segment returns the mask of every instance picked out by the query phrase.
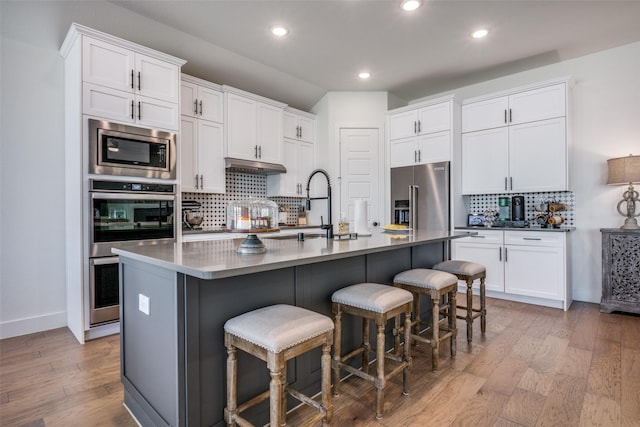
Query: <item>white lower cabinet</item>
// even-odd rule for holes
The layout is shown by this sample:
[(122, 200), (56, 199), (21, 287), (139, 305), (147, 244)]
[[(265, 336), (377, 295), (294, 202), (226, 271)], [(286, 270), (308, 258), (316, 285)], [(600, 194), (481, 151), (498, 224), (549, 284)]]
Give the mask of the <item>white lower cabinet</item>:
[(570, 282), (568, 276), (568, 243), (569, 236), (567, 232), (478, 230), (478, 235), (454, 240), (452, 258), (480, 263), (487, 268), (486, 288), (490, 296), (530, 303), (551, 306), (567, 310), (572, 300)]

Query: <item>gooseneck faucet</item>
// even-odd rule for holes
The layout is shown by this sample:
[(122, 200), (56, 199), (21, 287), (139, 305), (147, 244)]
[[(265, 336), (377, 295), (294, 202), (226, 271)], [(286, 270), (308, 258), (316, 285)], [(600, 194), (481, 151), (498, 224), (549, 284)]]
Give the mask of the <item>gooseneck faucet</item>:
[[(324, 224), (321, 215), (321, 229), (326, 230), (327, 235), (327, 239), (333, 239), (333, 228), (331, 214), (332, 209), (331, 202), (332, 202), (330, 178), (328, 174), (325, 170), (321, 169), (317, 169), (312, 171), (308, 179), (306, 190), (307, 194), (306, 203), (306, 209), (309, 210), (311, 209), (311, 200), (322, 200), (326, 199), (328, 207), (328, 223)], [(318, 173), (324, 175), (327, 181), (327, 197), (317, 197), (311, 198), (309, 194), (310, 192), (310, 185), (312, 178)]]

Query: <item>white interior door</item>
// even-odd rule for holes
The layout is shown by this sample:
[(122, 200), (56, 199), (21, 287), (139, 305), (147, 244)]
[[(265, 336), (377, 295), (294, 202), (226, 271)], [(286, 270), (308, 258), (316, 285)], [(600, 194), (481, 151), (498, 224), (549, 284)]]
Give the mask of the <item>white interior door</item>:
[(367, 218), (369, 227), (373, 221), (379, 222), (382, 217), (380, 202), (382, 198), (380, 194), (383, 175), (381, 166), (384, 160), (381, 156), (380, 145), (380, 136), (381, 130), (377, 128), (340, 128), (340, 176), (339, 180), (340, 198), (338, 217), (334, 223), (344, 214), (350, 221), (350, 229), (353, 230), (354, 220), (354, 201), (361, 199), (367, 200)]

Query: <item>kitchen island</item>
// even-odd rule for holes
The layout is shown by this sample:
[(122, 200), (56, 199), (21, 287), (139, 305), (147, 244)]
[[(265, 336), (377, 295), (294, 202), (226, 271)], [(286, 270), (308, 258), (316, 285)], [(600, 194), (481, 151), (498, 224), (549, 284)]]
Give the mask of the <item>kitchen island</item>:
[[(371, 235), (353, 240), (328, 240), (320, 238), (303, 240), (263, 238), (267, 251), (262, 254), (239, 254), (235, 251), (243, 238), (175, 244), (124, 247), (112, 250), (119, 256), (121, 308), (121, 376), (124, 387), (124, 403), (142, 426), (225, 426), (223, 415), (226, 400), (226, 349), (224, 345), (223, 325), (227, 319), (260, 307), (281, 303), (301, 306), (331, 317), (331, 294), (342, 287), (361, 282), (391, 283), (395, 273), (412, 268), (429, 267), (448, 257), (450, 240), (470, 235), (466, 232), (432, 232), (416, 230), (409, 234), (392, 234), (376, 231)], [(316, 394), (320, 386), (320, 350), (316, 349), (288, 363), (288, 380), (294, 387), (310, 395)], [(239, 352), (238, 397), (240, 402), (267, 389), (270, 379), (264, 362)], [(343, 324), (343, 348), (347, 351), (361, 339), (361, 325), (349, 318)], [(268, 409), (266, 405), (246, 414), (257, 425), (268, 421)]]

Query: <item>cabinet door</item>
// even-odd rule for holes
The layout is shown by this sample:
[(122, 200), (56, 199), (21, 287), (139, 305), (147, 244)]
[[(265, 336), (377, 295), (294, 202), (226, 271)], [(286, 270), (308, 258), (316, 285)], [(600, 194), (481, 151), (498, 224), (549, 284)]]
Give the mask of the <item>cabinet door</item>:
[(277, 107), (262, 103), (257, 103), (257, 136), (258, 154), (259, 160), (274, 163), (282, 163), (282, 158), (283, 112), (282, 108)]
[(133, 123), (135, 110), (134, 103), (134, 96), (132, 93), (84, 82), (83, 87), (83, 113), (85, 114), (126, 123)]
[(566, 116), (566, 84), (559, 84), (534, 90), (527, 91), (509, 96), (510, 124), (517, 124)]
[(431, 163), (451, 160), (451, 144), (450, 131), (445, 131), (443, 132), (433, 133), (425, 135), (420, 135), (418, 138), (418, 163)]
[(501, 97), (467, 104), (462, 106), (462, 133), (505, 126), (507, 125), (508, 97)]
[(257, 157), (256, 126), (256, 102), (250, 99), (227, 93), (226, 95), (225, 121), (227, 133), (226, 134), (226, 143), (227, 157), (242, 158), (240, 159), (255, 160)]
[(298, 119), (298, 115), (290, 112), (285, 111), (283, 114), (283, 137), (288, 138), (294, 140), (299, 138), (299, 132), (298, 125), (299, 127)]
[(157, 128), (173, 130), (178, 130), (179, 125), (178, 121), (180, 116), (178, 109), (179, 107), (178, 103), (169, 102), (158, 99), (140, 96), (136, 96), (134, 116), (136, 117), (136, 123), (145, 126), (152, 128)]
[(196, 191), (199, 187), (199, 172), (197, 168), (198, 155), (197, 152), (197, 119), (183, 115), (181, 119), (181, 125), (179, 138), (180, 162), (181, 191)]
[(315, 120), (307, 117), (299, 117), (299, 121), (298, 124), (300, 128), (300, 140), (311, 143), (315, 143)]
[(223, 153), (223, 125), (219, 123), (199, 119), (198, 122), (198, 165), (201, 177), (200, 190), (213, 193), (225, 193), (225, 171)]
[(84, 37), (83, 44), (83, 81), (123, 91), (133, 92), (133, 86), (132, 73), (135, 67), (134, 60), (134, 53), (126, 49), (101, 41), (93, 39), (89, 37)]
[(198, 86), (192, 83), (183, 81), (181, 84), (180, 105), (180, 109), (181, 115), (186, 115), (192, 117), (196, 117), (198, 109), (197, 108)]
[(314, 145), (312, 143), (300, 142), (298, 146), (298, 181), (300, 184), (300, 195), (306, 196), (306, 186), (308, 178), (315, 167)]
[(394, 140), (404, 138), (411, 137), (417, 134), (417, 122), (418, 118), (415, 110), (389, 115), (389, 136), (390, 140)]
[[(478, 244), (465, 238), (453, 241), (453, 259), (475, 262), (485, 266), (487, 275), (485, 283), (487, 290), (502, 292), (505, 290), (502, 256), (503, 249), (502, 245), (485, 244)], [(479, 286), (475, 282), (474, 287)], [(466, 289), (466, 284), (459, 282), (465, 286)]]
[(416, 164), (418, 159), (417, 146), (417, 137), (408, 138), (395, 140), (391, 140), (389, 145), (390, 149), (389, 157), (390, 161), (390, 167), (398, 167), (412, 165)]
[(527, 246), (505, 245), (505, 292), (515, 294), (557, 300), (563, 300), (564, 278), (564, 249), (557, 247)]
[(222, 92), (202, 86), (198, 88), (197, 106), (198, 108), (198, 115), (201, 119), (219, 123), (223, 123), (223, 97)]
[(418, 111), (418, 130), (420, 134), (425, 134), (444, 131), (451, 129), (451, 110), (450, 101), (441, 103), (421, 108)]
[(506, 180), (508, 176), (508, 127), (494, 129), (469, 133), (462, 135), (462, 194), (497, 194), (506, 192)]
[(560, 118), (533, 122), (509, 127), (509, 140), (510, 190), (516, 192), (568, 191), (566, 126), (564, 117)]
[(135, 77), (134, 87), (137, 93), (144, 96), (168, 102), (175, 103), (179, 102), (180, 67), (176, 65), (155, 58), (140, 54), (135, 54), (135, 69), (136, 73)]

